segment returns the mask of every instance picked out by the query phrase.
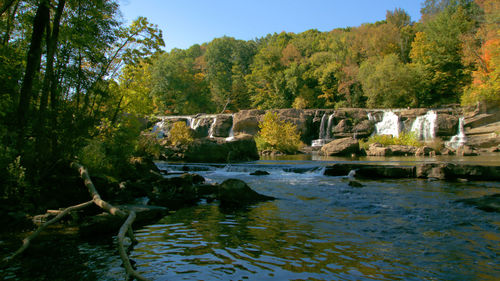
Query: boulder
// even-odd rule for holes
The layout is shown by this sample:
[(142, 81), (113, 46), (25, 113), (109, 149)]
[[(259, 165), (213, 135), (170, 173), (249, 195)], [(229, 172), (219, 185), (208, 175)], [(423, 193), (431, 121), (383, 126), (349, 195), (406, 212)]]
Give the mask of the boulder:
[(261, 170), (257, 170), (251, 173), (250, 174), (250, 175), (259, 176), (269, 175), (269, 172)]
[(415, 178), (415, 167), (411, 166), (395, 166), (375, 165), (369, 166), (367, 165), (356, 170), (355, 177), (358, 178)]
[(320, 151), (321, 154), (327, 156), (349, 156), (353, 154), (359, 153), (359, 142), (353, 138), (343, 138), (341, 139), (337, 139), (323, 146)]
[(221, 207), (228, 207), (233, 208), (242, 207), (246, 205), (255, 203), (263, 201), (272, 200), (276, 198), (264, 195), (258, 193), (250, 188), (245, 182), (238, 179), (227, 179), (219, 185), (218, 198), (220, 202)]
[(417, 148), (413, 146), (401, 145), (388, 145), (390, 146), (386, 146), (391, 150), (392, 155), (397, 156), (405, 156), (414, 155), (417, 149)]
[(392, 155), (392, 152), (390, 148), (386, 147), (379, 143), (373, 143), (369, 145), (369, 149), (366, 151), (366, 155), (369, 156), (388, 156)]
[(423, 147), (419, 147), (416, 149), (415, 156), (435, 156), (436, 154), (435, 150), (430, 147), (426, 146), (421, 146)]
[(152, 192), (148, 195), (151, 204), (161, 206), (167, 207), (170, 209), (178, 209), (182, 207), (192, 205), (198, 201), (197, 189), (196, 185), (203, 183), (204, 181), (203, 177), (193, 174), (187, 174), (187, 173), (177, 177), (165, 178), (157, 183), (153, 188)]
[(468, 145), (465, 145), (460, 147), (456, 150), (456, 154), (460, 156), (477, 156), (478, 154), (475, 149)]
[(348, 184), (348, 185), (352, 187), (359, 188), (364, 187), (364, 185), (359, 182), (354, 180), (350, 180)]
[(341, 119), (333, 129), (333, 136), (338, 138), (341, 137), (339, 138), (353, 137), (352, 128), (351, 122), (347, 119)]
[(445, 114), (439, 113), (438, 115), (437, 113), (436, 128), (436, 136), (452, 136), (456, 134), (457, 134), (458, 128), (459, 119), (455, 116), (449, 114)]

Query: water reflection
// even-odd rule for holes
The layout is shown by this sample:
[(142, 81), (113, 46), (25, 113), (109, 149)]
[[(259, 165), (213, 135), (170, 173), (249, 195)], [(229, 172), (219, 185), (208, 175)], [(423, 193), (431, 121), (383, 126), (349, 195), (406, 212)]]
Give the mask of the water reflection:
[[(232, 213), (224, 213), (215, 205), (204, 205), (182, 210), (162, 220), (160, 224), (147, 227), (137, 232), (141, 243), (136, 247), (133, 256), (138, 262), (140, 271), (156, 280), (241, 280), (245, 279), (256, 280), (361, 280), (365, 279), (388, 280), (416, 280), (429, 279), (452, 280), (494, 280), (500, 273), (498, 262), (499, 246), (498, 215), (484, 212), (454, 203), (456, 198), (500, 192), (495, 186), (485, 183), (472, 187), (464, 183), (451, 184), (440, 182), (414, 181), (364, 181), (365, 189), (351, 189), (342, 178), (315, 177), (290, 179), (290, 175), (267, 178), (264, 184), (261, 179), (238, 174), (260, 192), (278, 197), (279, 200), (263, 203)], [(207, 173), (216, 180), (219, 175)]]

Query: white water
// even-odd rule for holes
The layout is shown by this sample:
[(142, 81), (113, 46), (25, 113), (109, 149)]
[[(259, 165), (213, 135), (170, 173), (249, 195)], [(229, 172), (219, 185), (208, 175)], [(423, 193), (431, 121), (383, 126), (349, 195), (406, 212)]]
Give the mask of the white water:
[(399, 118), (394, 112), (390, 111), (384, 111), (384, 113), (381, 121), (375, 124), (375, 134), (380, 135), (391, 135), (395, 137), (398, 137), (401, 130), (400, 121), (399, 123)]
[(437, 117), (437, 113), (433, 110), (429, 110), (425, 115), (419, 116), (416, 118), (411, 127), (411, 132), (415, 133), (419, 140), (429, 141), (435, 138), (435, 130)]
[(467, 140), (466, 136), (464, 132), (464, 117), (460, 117), (459, 120), (459, 126), (457, 135), (452, 136), (450, 140), (446, 142), (445, 141), (445, 145), (454, 149), (456, 149), (464, 145), (466, 145), (465, 144)]
[(217, 121), (217, 117), (215, 116), (209, 130), (209, 137), (212, 138), (214, 137), (215, 126)]
[(234, 140), (235, 136), (234, 138), (234, 113), (232, 116), (232, 121), (233, 119), (232, 125), (230, 129), (228, 137), (227, 136), (225, 140), (228, 141), (230, 141)]
[(320, 131), (318, 137), (318, 139), (312, 141), (311, 147), (320, 147), (324, 145), (330, 141), (332, 139), (331, 134), (332, 125), (333, 121), (334, 113), (330, 114), (327, 119), (327, 115), (326, 113), (322, 116), (320, 126)]
[(195, 118), (197, 117), (190, 119), (190, 128), (194, 130), (196, 130), (199, 126), (202, 118)]

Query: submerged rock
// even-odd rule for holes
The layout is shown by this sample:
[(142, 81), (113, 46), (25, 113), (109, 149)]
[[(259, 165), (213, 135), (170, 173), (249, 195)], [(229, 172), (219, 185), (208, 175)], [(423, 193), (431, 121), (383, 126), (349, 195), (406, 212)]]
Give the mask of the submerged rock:
[(479, 209), (482, 210), (489, 212), (500, 212), (500, 193), (496, 193), (498, 194), (489, 195), (478, 198), (474, 198), (457, 200), (456, 202), (459, 202), (474, 206)]
[(218, 196), (220, 203), (221, 207), (242, 207), (246, 205), (262, 201), (272, 200), (276, 198), (264, 195), (258, 193), (250, 188), (245, 182), (238, 179), (227, 179), (219, 185)]
[(352, 187), (359, 188), (364, 187), (364, 185), (357, 181), (353, 180), (352, 180), (350, 181), (349, 181), (348, 185)]
[(270, 173), (266, 171), (258, 170), (255, 171), (249, 174), (251, 175), (258, 176), (269, 175)]

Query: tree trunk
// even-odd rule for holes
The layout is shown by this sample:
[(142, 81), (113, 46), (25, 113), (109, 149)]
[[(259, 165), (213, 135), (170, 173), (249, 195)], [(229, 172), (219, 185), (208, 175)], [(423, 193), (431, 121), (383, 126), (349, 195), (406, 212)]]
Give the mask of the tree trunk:
[(24, 132), (28, 118), (27, 116), (33, 92), (33, 83), (36, 75), (40, 68), (43, 34), (49, 20), (49, 13), (48, 0), (42, 0), (37, 9), (33, 24), (33, 29), (30, 46), (27, 56), (27, 63), (24, 78), (21, 86), (19, 103), (17, 112), (18, 126), (18, 148), (22, 149), (24, 142)]
[(10, 13), (6, 16), (8, 16), (6, 26), (7, 24), (6, 29), (3, 37), (2, 44), (3, 45), (5, 46), (9, 41), (10, 39), (11, 31), (13, 24), (14, 20), (15, 22), (15, 17), (19, 6), (19, 2), (17, 2), (14, 7), (12, 13)]
[(12, 5), (16, 0), (5, 0), (5, 1), (2, 5), (0, 9), (0, 16), (2, 16), (4, 12), (6, 12)]
[[(51, 90), (51, 83), (56, 83), (54, 72), (54, 59), (58, 40), (60, 23), (66, 0), (60, 0), (54, 18), (52, 26), (52, 30), (50, 33), (50, 26), (49, 21), (47, 21), (46, 38), (47, 45), (46, 68), (42, 89), (39, 111), (38, 121), (36, 126), (37, 134), (36, 132), (37, 138), (36, 149), (37, 153), (45, 152), (46, 154), (50, 153), (49, 149), (42, 149), (48, 145), (45, 127), (46, 121), (46, 111), (48, 103), (50, 88)], [(42, 156), (38, 159), (44, 161), (45, 157)]]

